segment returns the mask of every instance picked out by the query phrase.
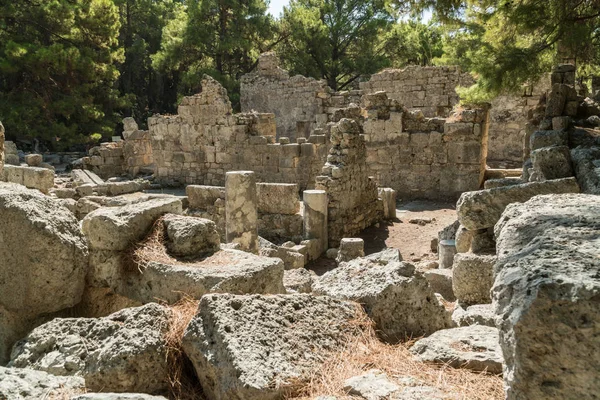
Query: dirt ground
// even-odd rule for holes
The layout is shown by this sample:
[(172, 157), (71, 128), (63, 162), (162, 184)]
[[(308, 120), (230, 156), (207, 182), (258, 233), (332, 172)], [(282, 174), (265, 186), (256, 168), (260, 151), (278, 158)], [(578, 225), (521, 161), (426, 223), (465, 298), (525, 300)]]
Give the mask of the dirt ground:
[[(432, 261), (437, 261), (438, 256), (431, 248), (431, 240), (437, 237), (438, 232), (456, 220), (455, 202), (441, 202), (421, 200), (402, 202), (397, 204), (397, 218), (392, 221), (385, 221), (368, 228), (356, 236), (365, 240), (365, 254), (371, 254), (382, 250), (387, 247), (399, 249), (404, 260), (409, 262)], [(335, 261), (324, 257), (308, 265), (307, 268), (312, 269), (319, 275), (335, 267)], [(431, 222), (422, 225), (408, 222), (413, 219), (431, 219)]]

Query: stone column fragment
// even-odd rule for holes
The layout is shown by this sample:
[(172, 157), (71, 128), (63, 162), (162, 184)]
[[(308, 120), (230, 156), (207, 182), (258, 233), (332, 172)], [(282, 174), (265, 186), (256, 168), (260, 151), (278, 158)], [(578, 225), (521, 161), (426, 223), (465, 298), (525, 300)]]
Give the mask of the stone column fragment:
[(304, 215), (303, 219), (304, 229), (304, 235), (306, 239), (318, 239), (320, 242), (320, 254), (328, 249), (328, 227), (327, 223), (328, 213), (328, 199), (327, 192), (323, 190), (306, 190), (303, 192), (304, 210)]
[(236, 243), (240, 245), (240, 249), (249, 252), (258, 253), (257, 206), (256, 180), (254, 172), (250, 171), (232, 171), (226, 173), (225, 186), (226, 237), (227, 243)]
[(457, 253), (456, 244), (455, 240), (441, 240), (438, 247), (439, 261), (439, 268), (445, 269), (446, 268), (451, 268), (453, 264), (455, 254)]
[(391, 188), (378, 188), (379, 196), (383, 201), (384, 215), (384, 219), (392, 220), (396, 218), (396, 191)]

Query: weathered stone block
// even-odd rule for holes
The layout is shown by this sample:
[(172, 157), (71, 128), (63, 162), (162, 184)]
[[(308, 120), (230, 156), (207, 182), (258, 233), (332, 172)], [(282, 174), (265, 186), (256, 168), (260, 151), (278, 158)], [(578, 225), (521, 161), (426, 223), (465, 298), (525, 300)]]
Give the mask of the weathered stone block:
[(531, 152), (531, 156), (533, 167), (533, 171), (536, 176), (537, 180), (548, 180), (564, 178), (573, 176), (573, 171), (571, 165), (570, 149), (566, 146), (558, 146), (554, 147), (546, 147), (535, 150)]
[(297, 214), (300, 210), (300, 204), (297, 184), (267, 183), (257, 183), (256, 185), (258, 204), (258, 213), (285, 214)]
[(490, 291), (493, 281), (493, 267), (496, 260), (496, 256), (484, 255), (478, 255), (470, 253), (460, 253), (455, 256), (452, 272), (452, 283), (453, 291), (456, 297), (461, 303), (469, 305), (476, 304), (491, 303)]
[(492, 294), (500, 330), (500, 342), (506, 363), (504, 374), (507, 399), (567, 398), (572, 399), (593, 399), (600, 391), (600, 381), (596, 379), (600, 366), (600, 336), (598, 332), (600, 324), (600, 247), (598, 241), (600, 234), (600, 203), (595, 195), (558, 194), (535, 197), (525, 203), (509, 205), (495, 228), (497, 240), (498, 260), (495, 267), (495, 278)]

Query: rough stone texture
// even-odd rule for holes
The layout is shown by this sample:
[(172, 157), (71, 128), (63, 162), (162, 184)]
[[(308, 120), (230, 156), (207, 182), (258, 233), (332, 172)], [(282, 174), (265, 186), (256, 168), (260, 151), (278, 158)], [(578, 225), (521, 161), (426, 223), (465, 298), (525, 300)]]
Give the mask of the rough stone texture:
[(501, 351), (498, 341), (498, 329), (489, 326), (471, 325), (471, 326), (440, 330), (425, 338), (419, 340), (411, 347), (410, 351), (418, 356), (421, 360), (426, 361), (446, 364), (455, 368), (464, 368), (476, 371), (485, 371), (495, 374), (501, 374), (503, 361)]
[[(307, 248), (301, 245), (299, 246), (294, 245), (294, 247), (278, 246), (261, 237), (259, 239), (260, 244), (259, 253), (261, 256), (277, 258), (281, 259), (284, 263), (285, 269), (289, 270), (301, 268), (305, 266), (307, 262)], [(298, 251), (302, 248), (302, 252)]]
[(457, 204), (457, 214), (462, 225), (469, 230), (473, 230), (493, 227), (500, 218), (502, 213), (509, 203), (522, 203), (537, 195), (556, 193), (578, 193), (580, 190), (575, 178), (565, 178), (561, 179), (541, 182), (533, 182), (517, 185), (464, 193), (460, 198)]
[(309, 240), (317, 240), (318, 246), (316, 251), (319, 255), (328, 250), (328, 199), (327, 192), (323, 190), (308, 190), (303, 192), (303, 201), (304, 205), (303, 218), (303, 225), (304, 237)]
[(390, 188), (378, 188), (379, 197), (383, 200), (383, 207), (384, 213), (383, 218), (388, 220), (392, 220), (396, 219), (397, 215), (396, 204), (396, 191)]
[(358, 396), (361, 398), (368, 400), (379, 400), (388, 399), (391, 394), (399, 390), (399, 386), (392, 382), (385, 373), (379, 370), (369, 370), (364, 374), (352, 377), (344, 381), (344, 390), (348, 392), (348, 394)]
[(561, 194), (535, 197), (523, 204), (513, 204), (509, 206), (496, 226), (498, 260), (495, 267), (495, 278), (492, 294), (500, 330), (500, 342), (506, 363), (504, 374), (507, 399), (538, 398), (594, 398), (600, 391), (600, 381), (596, 378), (600, 366), (600, 338), (598, 331), (600, 324), (600, 238), (600, 203), (597, 196), (589, 195)]
[(31, 189), (37, 189), (44, 193), (48, 193), (50, 189), (54, 186), (54, 172), (48, 169), (42, 168), (21, 166), (9, 165), (5, 165), (2, 172), (2, 178), (1, 180), (5, 182), (19, 184)]
[(568, 145), (569, 139), (569, 135), (567, 131), (563, 130), (541, 130), (533, 133), (530, 138), (530, 150), (533, 151), (546, 147), (559, 146), (563, 146)]
[(457, 253), (465, 253), (470, 250), (473, 237), (473, 231), (467, 230), (464, 226), (460, 225), (456, 232), (455, 239), (455, 247)]
[(399, 198), (421, 198), (438, 199), (457, 198), (464, 191), (479, 189), (483, 182), (486, 165), (488, 134), (488, 108), (456, 109), (448, 119), (438, 118), (424, 118), (422, 114), (405, 112), (401, 106), (386, 98), (387, 105), (383, 108), (377, 105), (369, 106), (364, 110), (368, 116), (363, 125), (367, 150), (367, 163), (369, 172), (381, 187), (390, 187), (397, 191)]
[(39, 167), (43, 160), (43, 158), (41, 154), (27, 154), (29, 155), (25, 155), (25, 161), (29, 167)]
[(360, 258), (342, 264), (337, 268), (322, 275), (313, 285), (313, 293), (359, 302), (363, 306), (366, 312), (375, 323), (375, 327), (385, 341), (394, 342), (407, 338), (427, 335), (438, 330), (451, 326), (450, 316), (438, 301), (424, 276), (415, 270), (414, 266), (404, 262)]
[(167, 248), (170, 253), (176, 256), (185, 257), (199, 257), (213, 254), (220, 249), (220, 238), (214, 222), (206, 219), (169, 214), (163, 218), (163, 223), (166, 229), (167, 237)]
[(27, 329), (25, 321), (31, 320), (40, 315), (54, 312), (73, 306), (79, 302), (83, 293), (88, 254), (87, 244), (72, 213), (61, 205), (58, 201), (45, 196), (36, 191), (12, 184), (0, 184), (0, 294), (0, 314), (8, 313), (5, 317), (0, 316), (5, 322), (0, 330), (0, 363), (4, 360), (14, 340)]
[(124, 284), (116, 291), (130, 298), (145, 303), (160, 299), (170, 304), (177, 302), (185, 295), (198, 299), (207, 293), (213, 292), (246, 293), (284, 293), (283, 280), (284, 265), (280, 259), (258, 256), (238, 250), (226, 249), (218, 252), (206, 259), (198, 262), (190, 263), (176, 262), (169, 264), (163, 262), (151, 261), (140, 267), (142, 271), (134, 270), (126, 275)]
[(61, 398), (72, 393), (83, 392), (85, 389), (85, 382), (83, 378), (79, 377), (59, 377), (40, 371), (18, 368), (5, 368), (0, 366), (0, 398), (8, 400), (35, 400)]
[(139, 203), (116, 207), (101, 208), (87, 214), (82, 223), (82, 229), (88, 240), (91, 248), (97, 250), (108, 250), (119, 251), (126, 250), (129, 246), (143, 238), (149, 231), (156, 219), (165, 214), (182, 214), (182, 204), (180, 199), (172, 198), (158, 198)]
[(304, 77), (299, 75), (290, 77), (288, 72), (279, 67), (279, 59), (275, 53), (269, 52), (260, 56), (256, 70), (243, 76), (241, 80), (241, 105), (242, 111), (248, 112), (253, 110), (274, 113), (277, 124), (277, 137), (288, 137), (294, 141), (299, 137), (308, 137), (305, 132), (317, 128), (317, 116), (324, 113), (322, 98), (328, 95), (325, 81)]
[(388, 92), (388, 96), (402, 104), (410, 110), (420, 109), (426, 117), (438, 116), (447, 117), (452, 109), (459, 101), (459, 97), (455, 90), (457, 86), (469, 86), (474, 83), (472, 77), (467, 73), (462, 73), (457, 66), (428, 67), (409, 66), (403, 69), (388, 69), (373, 75), (369, 81), (360, 83), (360, 87), (364, 93), (372, 93), (384, 90)]
[(581, 188), (582, 192), (592, 194), (600, 195), (600, 147), (585, 148), (579, 147), (570, 151), (576, 178)]
[(539, 181), (566, 178), (574, 175), (571, 165), (570, 149), (566, 146), (556, 146), (554, 147), (547, 147), (538, 149), (531, 152), (531, 156), (533, 167), (533, 172), (536, 176)]
[(166, 345), (163, 336), (169, 328), (170, 309), (155, 304), (149, 304), (142, 307), (123, 310), (104, 318), (97, 319), (75, 318), (58, 318), (35, 329), (27, 336), (16, 344), (12, 352), (9, 366), (20, 368), (31, 368), (61, 376), (83, 376), (88, 389), (96, 391), (103, 390), (117, 392), (140, 392), (153, 393), (167, 388), (167, 374)]
[(297, 184), (258, 183), (256, 185), (257, 197), (258, 201), (257, 205), (259, 213), (272, 214), (297, 214), (300, 210), (300, 205), (298, 193), (299, 189)]
[(356, 258), (364, 256), (364, 240), (360, 238), (343, 238), (340, 242), (336, 259), (336, 263), (346, 262)]
[(5, 129), (1, 122), (0, 123), (0, 176), (2, 176), (4, 164), (5, 162)]
[(226, 173), (225, 193), (226, 229), (226, 235), (227, 243), (234, 243), (239, 244), (242, 250), (250, 252), (257, 253), (259, 246), (257, 224), (257, 196), (255, 176), (254, 172), (250, 171), (234, 171)]
[(495, 256), (473, 254), (471, 253), (460, 253), (455, 256), (452, 272), (453, 277), (452, 281), (453, 291), (457, 299), (462, 303), (470, 305), (487, 303), (491, 303), (490, 291), (493, 281), (493, 269), (496, 258)]
[(296, 269), (288, 270), (284, 271), (283, 282), (285, 288), (287, 293), (311, 293), (313, 281), (318, 277), (313, 271), (302, 268), (298, 268)]
[(490, 189), (499, 187), (510, 186), (519, 184), (524, 183), (522, 179), (519, 177), (506, 177), (508, 178), (496, 179), (490, 179), (485, 181), (484, 184), (484, 189)]
[(328, 351), (333, 351), (345, 342), (345, 336), (353, 330), (349, 323), (356, 315), (356, 309), (353, 304), (328, 298), (301, 294), (270, 296), (237, 296), (229, 294), (215, 294), (202, 297), (197, 313), (184, 332), (183, 343), (184, 351), (193, 363), (207, 398), (211, 400), (240, 399), (272, 400), (281, 398), (286, 385), (292, 380), (306, 380), (312, 371), (323, 362)]
[(89, 394), (78, 395), (70, 398), (70, 400), (167, 400), (167, 398), (160, 396), (155, 396), (146, 394), (136, 393), (87, 393)]
[(457, 326), (481, 325), (495, 327), (495, 314), (493, 304), (483, 304), (473, 305), (463, 308), (458, 302), (453, 313), (452, 318)]
[(431, 288), (435, 293), (439, 293), (445, 300), (450, 301), (456, 301), (456, 296), (454, 295), (452, 281), (452, 269), (433, 269), (433, 270), (424, 271), (424, 275), (428, 282)]
[(350, 237), (384, 218), (382, 201), (378, 199), (377, 185), (368, 175), (365, 141), (360, 135), (360, 126), (353, 120), (344, 118), (331, 129), (331, 141), (332, 145), (327, 161), (322, 171), (323, 175), (316, 177), (316, 190), (326, 190), (329, 198), (328, 209), (328, 236), (330, 245), (337, 245), (343, 237)]

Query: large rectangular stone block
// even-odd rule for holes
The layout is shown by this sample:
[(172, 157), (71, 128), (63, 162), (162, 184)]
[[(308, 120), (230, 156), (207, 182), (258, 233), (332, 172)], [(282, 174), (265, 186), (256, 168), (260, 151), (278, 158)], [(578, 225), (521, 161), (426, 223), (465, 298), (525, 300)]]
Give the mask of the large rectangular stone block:
[(218, 186), (194, 185), (188, 185), (186, 188), (186, 195), (188, 196), (189, 206), (190, 209), (198, 209), (202, 210), (214, 205), (215, 202), (218, 198), (225, 200), (225, 188)]
[(282, 214), (295, 214), (299, 212), (300, 208), (298, 184), (274, 183), (257, 183), (258, 211), (259, 213)]

